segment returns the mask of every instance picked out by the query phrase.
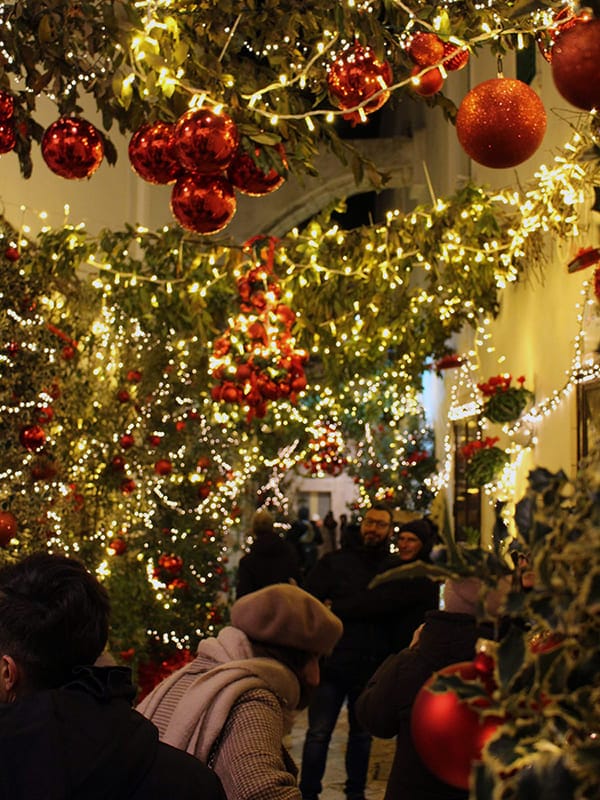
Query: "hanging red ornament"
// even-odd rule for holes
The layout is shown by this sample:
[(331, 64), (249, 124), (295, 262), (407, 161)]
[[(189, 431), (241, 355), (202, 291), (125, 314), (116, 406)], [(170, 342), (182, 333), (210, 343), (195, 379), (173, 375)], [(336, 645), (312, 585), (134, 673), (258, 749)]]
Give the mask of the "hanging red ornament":
[(127, 548), (127, 544), (125, 540), (122, 536), (118, 536), (109, 543), (108, 547), (114, 555), (118, 556), (122, 555), (126, 552)]
[(172, 471), (173, 467), (171, 462), (167, 459), (159, 459), (154, 466), (154, 470), (158, 475), (163, 476), (169, 475)]
[(538, 95), (524, 82), (514, 79), (498, 78), (486, 81), (473, 88), (464, 98), (459, 108), (456, 120), (457, 136), (462, 147), (473, 160), (487, 167), (498, 168), (514, 167), (531, 157), (541, 144), (546, 130), (546, 115), (544, 107)]
[(139, 383), (142, 378), (142, 373), (137, 370), (129, 370), (127, 373), (127, 380), (133, 383)]
[(227, 168), (233, 159), (239, 144), (239, 133), (233, 120), (226, 114), (218, 114), (205, 108), (189, 110), (180, 117), (175, 126), (174, 137), (176, 151), (184, 168), (193, 172), (203, 174), (219, 173)]
[(46, 437), (42, 428), (36, 424), (23, 427), (19, 434), (19, 440), (22, 446), (30, 452), (35, 452), (40, 450), (45, 446)]
[(158, 121), (154, 123), (143, 125), (131, 137), (128, 147), (128, 154), (133, 169), (143, 179), (153, 184), (171, 184), (182, 174), (182, 168), (175, 149), (174, 124)]
[(334, 102), (342, 109), (349, 109), (362, 104), (362, 116), (359, 110), (342, 115), (346, 118), (354, 123), (365, 122), (365, 115), (375, 112), (383, 106), (390, 96), (388, 88), (393, 83), (393, 74), (390, 64), (386, 61), (379, 61), (370, 47), (363, 47), (360, 43), (356, 42), (348, 48), (329, 66), (327, 80), (328, 90)]
[[(255, 162), (250, 154), (239, 149), (227, 171), (227, 176), (235, 188), (244, 194), (252, 196), (262, 196), (276, 191), (285, 181), (285, 176), (280, 174), (273, 166), (266, 173)], [(279, 146), (278, 148), (284, 167), (288, 166), (283, 148)], [(256, 148), (254, 152), (257, 158), (261, 155), (261, 148)]]
[(545, 60), (550, 63), (552, 62), (552, 50), (559, 36), (579, 23), (589, 21), (591, 17), (591, 13), (589, 9), (583, 9), (579, 14), (575, 14), (572, 7), (565, 6), (554, 14), (552, 23), (549, 27), (536, 33), (536, 40), (540, 51)]
[(123, 495), (131, 495), (135, 491), (136, 485), (134, 480), (130, 478), (126, 478), (121, 482), (120, 489)]
[(77, 351), (73, 345), (67, 344), (61, 350), (61, 356), (63, 360), (68, 361), (72, 360), (75, 356)]
[(183, 559), (179, 556), (172, 554), (161, 554), (158, 560), (158, 567), (155, 571), (155, 577), (158, 577), (164, 580), (167, 575), (170, 578), (174, 578), (180, 575), (183, 568)]
[(71, 179), (89, 178), (98, 168), (103, 160), (104, 148), (102, 137), (94, 126), (85, 119), (70, 117), (63, 117), (50, 125), (46, 130), (42, 139), (41, 149), (44, 160), (51, 171), (64, 178)]
[(6, 547), (9, 545), (10, 541), (16, 534), (18, 529), (18, 525), (16, 517), (11, 512), (4, 510), (0, 510), (0, 547)]
[(469, 60), (469, 52), (466, 46), (461, 46), (455, 45), (450, 42), (445, 42), (444, 47), (443, 62), (444, 66), (447, 71), (457, 71), (465, 67)]
[(418, 753), (429, 770), (446, 783), (464, 790), (469, 789), (469, 777), (473, 763), (479, 760), (484, 745), (504, 720), (499, 715), (480, 716), (473, 707), (487, 708), (492, 702), (484, 696), (471, 702), (459, 697), (454, 691), (433, 692), (429, 688), (438, 674), (444, 676), (457, 676), (464, 680), (479, 683), (485, 695), (489, 692), (490, 686), (486, 676), (471, 662), (461, 662), (444, 668), (426, 682), (416, 696), (411, 715), (411, 728), (412, 738)]
[(436, 64), (441, 61), (444, 55), (444, 44), (440, 38), (434, 33), (428, 32), (417, 32), (412, 38), (408, 47), (408, 53), (411, 59), (416, 65), (423, 66), (427, 66)]
[(125, 468), (125, 460), (122, 456), (118, 455), (113, 457), (110, 464), (111, 468), (114, 472), (123, 472)]
[(128, 449), (134, 446), (135, 442), (134, 436), (131, 434), (123, 434), (120, 438), (120, 444), (123, 449)]
[(12, 262), (16, 262), (20, 257), (20, 252), (18, 246), (14, 244), (10, 244), (6, 249), (4, 253), (5, 258)]
[(556, 88), (563, 98), (576, 107), (587, 111), (600, 108), (600, 19), (594, 19), (584, 24), (580, 24), (559, 35), (552, 49), (552, 74)]
[(230, 183), (223, 176), (209, 175), (188, 174), (178, 179), (173, 188), (171, 198), (171, 209), (174, 216), (182, 227), (197, 233), (205, 235), (217, 233), (225, 228), (234, 216), (236, 209), (236, 201), (234, 192)]
[(14, 96), (9, 92), (2, 90), (0, 93), (0, 122), (5, 122), (11, 119), (14, 114), (15, 105)]
[(437, 93), (442, 87), (444, 82), (444, 78), (441, 72), (436, 66), (429, 69), (421, 75), (418, 74), (424, 70), (422, 66), (417, 65), (411, 70), (412, 82), (412, 87), (415, 92), (423, 96), (431, 96)]
[(6, 122), (0, 122), (0, 155), (5, 154), (13, 150), (16, 145), (16, 136), (14, 127), (11, 121)]

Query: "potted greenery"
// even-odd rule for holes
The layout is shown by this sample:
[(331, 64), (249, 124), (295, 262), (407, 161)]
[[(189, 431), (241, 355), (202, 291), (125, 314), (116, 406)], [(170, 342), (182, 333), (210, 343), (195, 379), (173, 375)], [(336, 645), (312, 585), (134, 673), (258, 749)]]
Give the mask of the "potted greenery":
[(504, 423), (513, 421), (519, 418), (528, 403), (533, 397), (533, 393), (524, 387), (525, 377), (521, 376), (517, 378), (516, 385), (512, 385), (512, 375), (497, 375), (490, 378), (485, 382), (478, 383), (477, 387), (486, 398), (483, 407), (483, 416), (495, 423)]
[(486, 437), (485, 439), (472, 441), (462, 447), (460, 451), (461, 456), (466, 462), (465, 473), (468, 483), (473, 486), (480, 487), (493, 482), (510, 459), (508, 453), (495, 445), (499, 437)]

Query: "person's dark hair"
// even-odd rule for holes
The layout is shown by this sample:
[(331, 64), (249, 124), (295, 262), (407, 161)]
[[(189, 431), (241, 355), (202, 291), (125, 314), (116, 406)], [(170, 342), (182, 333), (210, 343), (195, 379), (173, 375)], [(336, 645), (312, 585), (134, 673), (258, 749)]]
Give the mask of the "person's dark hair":
[(370, 506), (368, 510), (376, 510), (383, 511), (387, 512), (390, 518), (390, 523), (393, 523), (393, 512), (391, 508), (386, 503), (380, 502), (375, 502)]
[(108, 636), (110, 605), (106, 590), (80, 561), (64, 556), (45, 553), (35, 553), (19, 562), (0, 569), (0, 654), (11, 655), (23, 672), (28, 690), (55, 688), (67, 682), (74, 667), (93, 664), (105, 647)]

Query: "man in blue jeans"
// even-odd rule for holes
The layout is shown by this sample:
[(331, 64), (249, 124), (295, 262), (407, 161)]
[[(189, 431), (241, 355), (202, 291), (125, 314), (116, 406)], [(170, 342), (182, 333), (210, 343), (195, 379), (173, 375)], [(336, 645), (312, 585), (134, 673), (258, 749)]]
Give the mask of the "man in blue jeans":
[(375, 575), (414, 560), (427, 560), (434, 541), (435, 528), (427, 519), (416, 520), (400, 528), (397, 555), (390, 554), (390, 540), (393, 528), (391, 510), (383, 504), (375, 504), (366, 511), (357, 534), (349, 539), (357, 544), (324, 555), (307, 576), (304, 588), (325, 603), (344, 622), (344, 632), (333, 652), (321, 665), (321, 683), (312, 696), (308, 712), (308, 728), (303, 749), (300, 784), (303, 800), (317, 800), (321, 791), (330, 740), (343, 704), (347, 702), (349, 731), (346, 755), (346, 779), (345, 792), (348, 800), (364, 800), (372, 736), (356, 720), (355, 703), (370, 677), (387, 656), (409, 645), (414, 631), (423, 621), (425, 612), (438, 606), (438, 592), (436, 584), (425, 578), (392, 581), (372, 589), (367, 588)]

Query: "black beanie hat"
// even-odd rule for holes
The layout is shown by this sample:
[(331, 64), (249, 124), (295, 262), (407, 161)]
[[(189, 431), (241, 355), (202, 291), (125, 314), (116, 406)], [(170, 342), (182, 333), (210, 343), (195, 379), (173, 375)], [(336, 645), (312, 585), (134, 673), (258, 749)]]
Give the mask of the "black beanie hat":
[(418, 537), (422, 544), (422, 549), (416, 558), (422, 559), (428, 557), (435, 542), (437, 531), (437, 526), (427, 518), (422, 518), (410, 521), (401, 525), (399, 531), (399, 535), (403, 532), (409, 532)]

